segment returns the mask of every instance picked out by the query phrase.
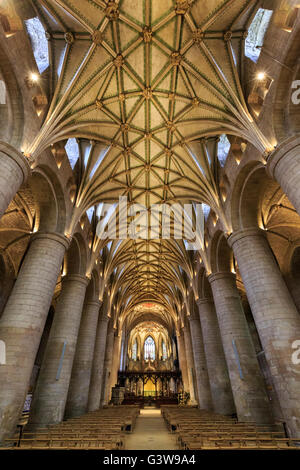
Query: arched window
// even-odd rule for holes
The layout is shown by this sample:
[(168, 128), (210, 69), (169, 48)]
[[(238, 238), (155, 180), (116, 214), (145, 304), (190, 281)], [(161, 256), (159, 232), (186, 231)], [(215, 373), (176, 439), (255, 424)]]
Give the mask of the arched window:
[(43, 26), (38, 17), (34, 17), (25, 21), (26, 28), (31, 41), (34, 56), (40, 73), (41, 73), (49, 66), (48, 43), (45, 35), (45, 31)]
[(150, 336), (148, 336), (144, 344), (144, 359), (147, 360), (155, 360), (155, 343), (152, 337)]
[(273, 11), (265, 9), (259, 8), (249, 28), (248, 32), (248, 36), (245, 41), (245, 55), (250, 58), (253, 62), (257, 62), (261, 52), (261, 47), (263, 46), (264, 40), (265, 35), (269, 26)]
[(162, 341), (162, 357), (163, 361), (167, 360), (167, 350), (166, 345), (164, 341)]
[(79, 158), (80, 153), (78, 144), (75, 138), (69, 138), (65, 146), (65, 149), (69, 159), (71, 167), (72, 167), (73, 170)]
[(224, 167), (231, 145), (226, 135), (224, 134), (220, 136), (218, 144), (218, 158), (220, 163), (222, 167)]
[(132, 360), (136, 361), (137, 359), (137, 341), (136, 339), (132, 347)]

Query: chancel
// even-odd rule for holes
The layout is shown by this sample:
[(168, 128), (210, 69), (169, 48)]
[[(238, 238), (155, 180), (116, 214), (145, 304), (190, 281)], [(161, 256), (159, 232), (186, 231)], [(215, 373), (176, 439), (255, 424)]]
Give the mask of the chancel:
[[(299, 449), (300, 441), (300, 94), (300, 21), (299, 2), (292, 0), (2, 0), (0, 10), (0, 448), (129, 450), (146, 449)], [(134, 467), (135, 460), (123, 461)]]
[(166, 321), (165, 326), (162, 317), (159, 323), (154, 321), (143, 321), (145, 314), (144, 309), (148, 312), (147, 317), (160, 306), (149, 302), (139, 306), (133, 318), (136, 327), (130, 323), (127, 325), (128, 331), (124, 338), (129, 338), (123, 342), (123, 347), (128, 349), (124, 354), (125, 361), (123, 363), (118, 375), (118, 384), (117, 389), (121, 394), (123, 404), (153, 404), (157, 405), (178, 404), (178, 392), (183, 389), (181, 373), (177, 366), (177, 362), (178, 354), (177, 350), (176, 337), (172, 337), (172, 320), (166, 312), (165, 318)]

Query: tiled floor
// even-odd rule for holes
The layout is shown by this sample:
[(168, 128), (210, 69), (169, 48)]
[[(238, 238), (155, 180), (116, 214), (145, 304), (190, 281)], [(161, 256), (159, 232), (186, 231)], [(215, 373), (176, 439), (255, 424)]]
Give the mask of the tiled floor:
[(149, 408), (141, 409), (141, 413), (137, 420), (134, 432), (126, 436), (126, 440), (125, 449), (130, 450), (171, 450), (178, 449), (175, 436), (170, 433), (169, 432), (159, 409)]

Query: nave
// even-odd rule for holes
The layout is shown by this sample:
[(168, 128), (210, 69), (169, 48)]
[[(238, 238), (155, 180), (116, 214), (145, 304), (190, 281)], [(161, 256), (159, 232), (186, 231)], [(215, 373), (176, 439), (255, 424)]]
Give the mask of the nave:
[(240, 422), (235, 418), (201, 410), (187, 406), (164, 406), (160, 409), (149, 406), (141, 409), (138, 406), (109, 406), (109, 407), (74, 419), (70, 419), (58, 425), (38, 429), (33, 432), (26, 431), (21, 434), (16, 434), (14, 438), (7, 439), (5, 443), (11, 447), (2, 447), (2, 451), (12, 447), (16, 450), (47, 450), (51, 449), (70, 450), (80, 449), (91, 450), (256, 450), (300, 450), (300, 440), (286, 437), (282, 424), (258, 424), (254, 422)]
[(167, 424), (163, 418), (160, 410), (149, 406), (148, 408), (142, 409), (138, 418), (134, 432), (126, 437), (125, 449), (130, 450), (174, 450), (179, 449), (175, 436), (168, 430)]
[[(299, 93), (300, 7), (295, 0), (5, 0), (0, 2), (0, 447), (25, 448), (81, 448), (113, 449), (157, 445), (155, 428), (163, 434), (164, 445), (186, 448), (229, 448), (292, 449), (300, 438), (300, 105)], [(29, 414), (25, 428), (20, 428), (21, 413)]]

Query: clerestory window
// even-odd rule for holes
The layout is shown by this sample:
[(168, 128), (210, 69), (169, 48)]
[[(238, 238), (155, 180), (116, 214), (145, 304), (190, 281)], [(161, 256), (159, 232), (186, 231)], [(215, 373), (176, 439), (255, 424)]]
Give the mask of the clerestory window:
[(38, 17), (35, 17), (25, 21), (26, 28), (30, 39), (36, 63), (40, 73), (42, 73), (49, 65), (48, 42), (45, 35), (45, 31), (43, 26)]
[(245, 55), (249, 58), (254, 62), (257, 62), (261, 52), (261, 47), (263, 46), (265, 35), (267, 31), (273, 12), (274, 11), (270, 10), (259, 8), (249, 28), (248, 32), (248, 36), (245, 42)]

